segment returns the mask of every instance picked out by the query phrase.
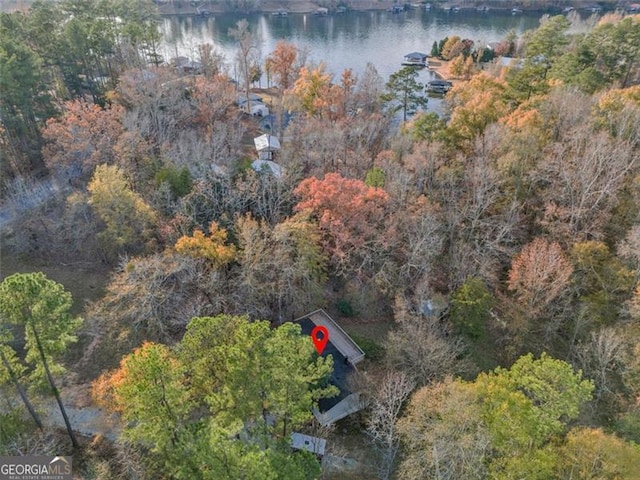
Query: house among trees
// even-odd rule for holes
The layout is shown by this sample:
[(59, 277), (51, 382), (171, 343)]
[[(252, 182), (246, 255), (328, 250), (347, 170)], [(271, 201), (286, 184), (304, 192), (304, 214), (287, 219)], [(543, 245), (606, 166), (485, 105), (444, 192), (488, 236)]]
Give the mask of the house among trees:
[(262, 102), (262, 97), (255, 93), (251, 92), (247, 93), (249, 94), (243, 93), (239, 94), (236, 99), (236, 105), (241, 106), (247, 102), (247, 101), (252, 102)]
[(273, 161), (274, 153), (280, 150), (280, 144), (278, 138), (269, 134), (265, 134), (254, 138), (254, 144), (259, 156), (251, 165), (256, 172), (263, 173), (270, 173), (279, 178), (282, 174), (282, 167)]
[(278, 164), (272, 161), (268, 160), (262, 160), (258, 159), (251, 163), (251, 167), (258, 173), (269, 173), (278, 178), (282, 176), (282, 167)]
[(345, 331), (323, 310), (319, 309), (295, 321), (301, 325), (302, 333), (310, 335), (315, 326), (323, 326), (327, 329), (329, 336), (326, 346), (322, 352), (322, 356), (332, 355), (334, 363), (334, 370), (329, 381), (341, 391), (337, 396), (319, 400), (319, 408), (313, 412), (320, 424), (324, 426), (328, 426), (345, 417), (359, 411), (366, 406), (360, 397), (360, 393), (351, 391), (348, 382), (349, 377), (356, 371), (356, 364), (364, 359), (365, 353)]
[(202, 73), (203, 66), (201, 62), (196, 61), (186, 57), (176, 57), (172, 62), (177, 72), (188, 74), (198, 74)]
[(299, 433), (291, 433), (291, 447), (296, 450), (306, 450), (320, 457), (324, 456), (326, 445), (326, 439), (315, 437)]
[(273, 160), (275, 152), (279, 151), (281, 148), (278, 138), (272, 135), (268, 134), (264, 134), (254, 138), (254, 144), (259, 156), (258, 159), (261, 160)]
[(498, 58), (497, 62), (503, 67), (521, 69), (524, 64), (523, 60), (518, 58), (506, 56), (502, 56)]

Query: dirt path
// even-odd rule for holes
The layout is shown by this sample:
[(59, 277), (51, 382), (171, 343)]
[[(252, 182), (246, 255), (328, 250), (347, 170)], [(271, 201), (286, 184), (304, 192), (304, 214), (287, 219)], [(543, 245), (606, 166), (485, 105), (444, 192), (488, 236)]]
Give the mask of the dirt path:
[[(88, 436), (102, 435), (110, 440), (115, 441), (119, 435), (120, 429), (119, 419), (117, 415), (108, 413), (92, 404), (88, 392), (88, 387), (83, 384), (61, 389), (62, 400), (73, 430), (78, 433)], [(62, 415), (54, 398), (45, 404), (45, 410), (42, 418), (44, 425), (66, 428)]]
[(439, 60), (433, 60), (429, 59), (429, 70), (433, 71), (440, 78), (444, 80), (451, 80), (452, 76), (450, 70), (450, 62), (443, 60), (437, 59)]
[[(112, 441), (116, 440), (119, 434), (120, 430), (117, 419), (114, 415), (108, 415), (101, 409), (93, 407), (76, 408), (65, 404), (65, 408), (73, 430), (76, 432), (86, 436), (102, 435)], [(63, 418), (55, 400), (47, 404), (45, 413), (42, 419), (44, 424), (48, 426), (55, 426), (63, 429), (66, 428)]]

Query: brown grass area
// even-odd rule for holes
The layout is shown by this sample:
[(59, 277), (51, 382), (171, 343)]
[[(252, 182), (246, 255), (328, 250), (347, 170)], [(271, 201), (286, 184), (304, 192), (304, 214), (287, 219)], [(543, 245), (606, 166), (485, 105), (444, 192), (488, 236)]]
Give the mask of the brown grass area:
[(337, 320), (344, 330), (351, 335), (354, 335), (370, 339), (378, 343), (382, 342), (385, 338), (388, 331), (392, 328), (393, 324), (390, 319), (370, 319), (368, 320), (355, 317), (351, 318), (338, 318)]
[(450, 71), (450, 62), (448, 61), (437, 59), (438, 60), (433, 60), (429, 59), (429, 69), (434, 72), (435, 72), (438, 77), (445, 80), (450, 80), (455, 77), (453, 77)]
[(51, 263), (33, 260), (19, 256), (3, 254), (0, 263), (0, 280), (15, 273), (42, 272), (50, 279), (62, 284), (73, 296), (73, 313), (80, 314), (88, 302), (96, 300), (101, 297), (110, 278), (110, 270), (108, 266), (100, 262), (89, 263), (83, 262), (76, 264)]

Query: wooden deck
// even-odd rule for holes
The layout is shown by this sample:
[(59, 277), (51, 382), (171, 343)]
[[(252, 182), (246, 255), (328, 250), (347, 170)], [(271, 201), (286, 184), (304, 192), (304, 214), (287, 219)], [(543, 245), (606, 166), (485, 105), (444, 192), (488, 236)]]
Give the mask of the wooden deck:
[(332, 408), (324, 413), (322, 413), (314, 408), (313, 412), (319, 423), (323, 426), (327, 426), (332, 424), (343, 418), (344, 418), (363, 409), (366, 405), (361, 399), (359, 393), (352, 393)]

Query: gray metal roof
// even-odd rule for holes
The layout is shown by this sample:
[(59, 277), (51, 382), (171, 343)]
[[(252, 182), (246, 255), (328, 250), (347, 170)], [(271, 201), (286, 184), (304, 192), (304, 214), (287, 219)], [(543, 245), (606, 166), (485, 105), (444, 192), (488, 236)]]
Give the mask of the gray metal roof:
[(291, 433), (291, 444), (292, 448), (299, 450), (304, 450), (308, 451), (317, 455), (324, 455), (326, 446), (326, 440), (321, 438), (311, 436), (298, 433)]
[(268, 134), (264, 134), (260, 136), (253, 139), (257, 152), (268, 151), (273, 151), (280, 150), (281, 146), (279, 141), (277, 137)]

